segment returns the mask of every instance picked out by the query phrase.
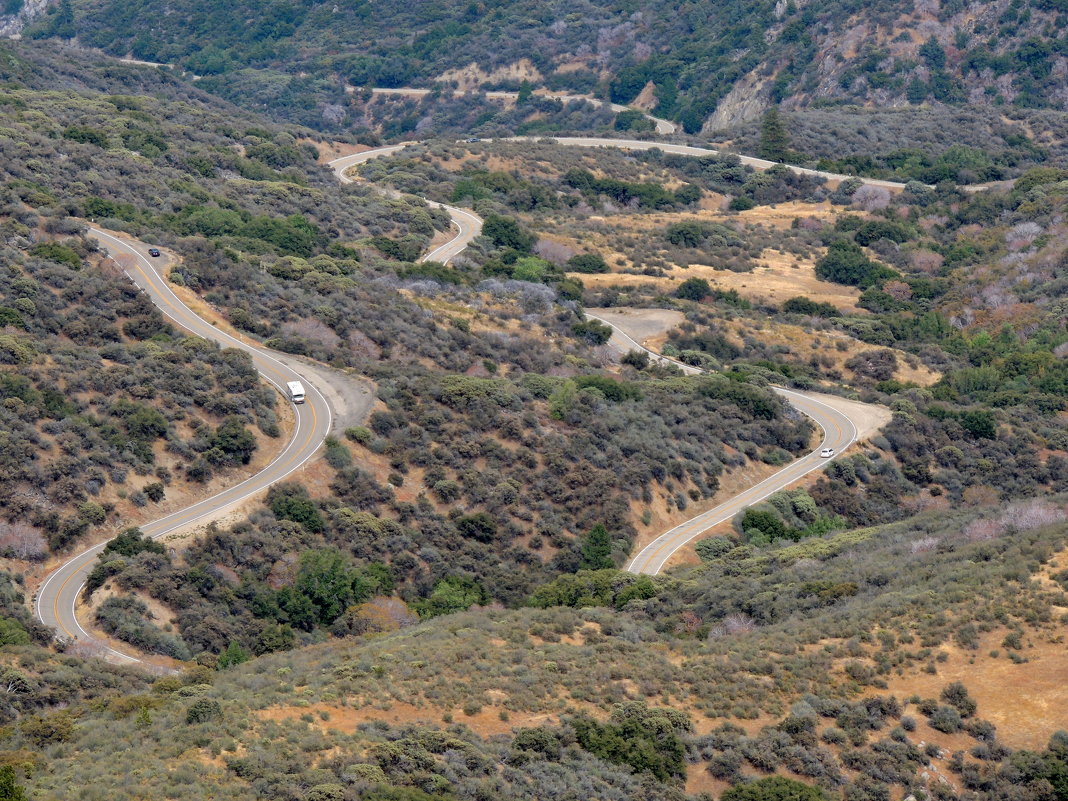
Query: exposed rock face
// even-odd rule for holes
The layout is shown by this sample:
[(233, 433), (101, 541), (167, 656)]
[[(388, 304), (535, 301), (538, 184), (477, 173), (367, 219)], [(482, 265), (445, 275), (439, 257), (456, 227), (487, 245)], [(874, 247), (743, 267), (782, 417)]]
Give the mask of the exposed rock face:
[(702, 129), (703, 134), (732, 127), (760, 117), (770, 104), (770, 82), (754, 72), (742, 78), (720, 102), (713, 113), (706, 121)]
[(43, 14), (50, 0), (25, 0), (23, 6), (16, 14), (6, 16), (0, 15), (0, 36), (5, 37), (18, 38), (22, 30), (32, 21)]
[(658, 99), (655, 93), (655, 84), (650, 80), (635, 99), (631, 102), (631, 106), (647, 112), (654, 110), (658, 104)]

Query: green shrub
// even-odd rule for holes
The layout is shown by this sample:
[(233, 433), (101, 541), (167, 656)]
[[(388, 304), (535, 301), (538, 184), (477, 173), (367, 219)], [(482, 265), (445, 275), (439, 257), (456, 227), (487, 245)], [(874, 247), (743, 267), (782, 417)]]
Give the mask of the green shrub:
[(781, 776), (772, 776), (758, 779), (729, 788), (720, 796), (720, 801), (828, 801), (828, 797), (820, 788)]
[(74, 735), (74, 719), (69, 711), (60, 711), (49, 714), (34, 715), (26, 718), (19, 724), (19, 728), (25, 737), (36, 746), (43, 748), (58, 743), (70, 742)]
[(190, 725), (207, 722), (221, 718), (222, 712), (219, 702), (213, 699), (202, 698), (197, 700), (187, 709), (186, 718), (186, 723)]
[(586, 254), (578, 254), (570, 258), (567, 262), (566, 267), (568, 271), (583, 273), (605, 273), (609, 272), (609, 266), (600, 254), (592, 253)]
[(652, 578), (614, 569), (581, 570), (574, 574), (566, 574), (538, 588), (530, 598), (529, 605), (541, 608), (556, 606), (567, 606), (577, 608), (599, 606), (623, 607), (632, 600), (648, 599), (656, 596), (659, 590), (657, 582)]
[(837, 283), (854, 286), (866, 289), (887, 280), (900, 277), (895, 271), (869, 259), (857, 245), (846, 240), (837, 240), (831, 244), (826, 255), (816, 263), (816, 275), (821, 279)]
[(82, 260), (78, 253), (68, 246), (55, 242), (41, 242), (30, 248), (29, 253), (35, 257), (67, 265), (75, 269), (80, 269)]
[(781, 308), (784, 313), (794, 313), (812, 316), (829, 317), (834, 317), (841, 316), (841, 312), (830, 303), (820, 302), (815, 301), (803, 296), (799, 296), (785, 300)]
[(461, 576), (449, 576), (439, 581), (425, 601), (419, 603), (415, 606), (422, 617), (432, 617), (469, 609), (472, 605), (488, 603), (489, 597), (482, 585), (469, 577)]
[(713, 561), (721, 557), (728, 552), (734, 549), (736, 543), (729, 538), (721, 536), (716, 536), (698, 540), (694, 547), (696, 554), (704, 561)]
[(349, 439), (361, 445), (367, 445), (370, 441), (372, 437), (372, 432), (366, 426), (353, 426), (345, 429), (345, 436)]
[(315, 533), (321, 532), (325, 526), (324, 520), (316, 505), (302, 485), (291, 483), (282, 483), (273, 486), (268, 493), (267, 502), (273, 513), (280, 519), (291, 520), (300, 524), (310, 532)]
[(951, 734), (959, 731), (962, 727), (962, 721), (960, 712), (954, 707), (942, 705), (937, 707), (933, 713), (929, 716), (929, 725), (934, 729), (944, 733)]
[(661, 781), (686, 777), (685, 748), (680, 735), (692, 729), (687, 714), (671, 709), (650, 709), (641, 701), (617, 705), (613, 710), (609, 723), (602, 724), (582, 715), (572, 720), (577, 742), (586, 750), (607, 761), (628, 765), (637, 772), (648, 772)]
[(712, 290), (709, 284), (705, 279), (699, 278), (690, 278), (683, 282), (677, 289), (675, 294), (678, 298), (696, 301), (701, 301), (712, 294)]
[(31, 637), (24, 627), (15, 619), (4, 617), (0, 617), (0, 646), (7, 645), (28, 645), (31, 641)]

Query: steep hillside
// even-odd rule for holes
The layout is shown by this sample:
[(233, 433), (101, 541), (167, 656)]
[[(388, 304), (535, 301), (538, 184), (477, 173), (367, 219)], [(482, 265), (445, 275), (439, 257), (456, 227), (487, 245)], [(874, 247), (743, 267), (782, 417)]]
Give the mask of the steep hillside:
[[(478, 98), (387, 97), (343, 86), (376, 82), (534, 83), (602, 91), (682, 118), (693, 132), (774, 101), (956, 99), (979, 81), (994, 87), (982, 102), (1039, 104), (1058, 97), (1060, 2), (976, 4), (743, 3), (562, 6), (529, 2), (449, 5), (166, 5), (62, 0), (38, 30), (186, 66), (203, 80), (45, 40), (0, 47), (0, 799), (346, 801), (710, 801), (1068, 801), (1068, 655), (1068, 171), (1042, 162), (1061, 153), (1061, 112), (1030, 109), (915, 112), (783, 111), (782, 155), (909, 181), (895, 186), (743, 165), (738, 158), (448, 137), (366, 163), (343, 185), (325, 163), (377, 140), (475, 124), (494, 131), (641, 127), (643, 118), (522, 97), (512, 109), (478, 113)], [(255, 464), (285, 434), (290, 407), (259, 382), (248, 357), (181, 334), (85, 236), (85, 217), (162, 247), (157, 263), (177, 294), (218, 325), (273, 350), (320, 361), (319, 374), (359, 374), (374, 391), (365, 425), (340, 426), (316, 458), (222, 521), (158, 542), (130, 524)], [(104, 664), (100, 643), (56, 641), (26, 605), (45, 559), (90, 534), (106, 542), (75, 599), (78, 625), (151, 656), (138, 671)], [(621, 571), (634, 551), (668, 529), (753, 487), (781, 465), (819, 469), (704, 532), (664, 576)], [(816, 426), (782, 398), (783, 386), (866, 401), (882, 429), (854, 445), (842, 418), (839, 453), (815, 455)], [(608, 308), (654, 321), (647, 344), (678, 362), (609, 346), (614, 331), (583, 310)], [(448, 210), (414, 196), (468, 207), (482, 218), (481, 233), (447, 264), (419, 258), (451, 237)], [(201, 87), (322, 125), (363, 129), (351, 136), (268, 122)], [(731, 129), (736, 145), (759, 141), (746, 126)], [(994, 55), (960, 55), (983, 36)], [(959, 183), (1013, 178), (976, 193)]]
[[(681, 121), (690, 133), (755, 117), (771, 102), (792, 106), (846, 100), (883, 106), (935, 102), (1063, 108), (1065, 8), (1053, 0), (1004, 1), (969, 4), (953, 1), (866, 3), (850, 0), (677, 3), (660, 0), (637, 7), (616, 1), (475, 3), (241, 3), (223, 6), (208, 2), (191, 3), (174, 13), (160, 0), (62, 0), (34, 30), (34, 34), (70, 37), (119, 55), (180, 64), (196, 74), (212, 76), (253, 69), (239, 84), (227, 78), (206, 80), (205, 85), (231, 98), (272, 95), (268, 102), (283, 114), (303, 114), (309, 108), (345, 107), (344, 85), (400, 86), (446, 79), (464, 86), (517, 86), (522, 82), (581, 92), (601, 91), (616, 102), (654, 105), (660, 115)], [(332, 111), (320, 119), (323, 126), (361, 124)]]
[[(123, 265), (107, 259), (83, 235), (87, 218), (173, 248), (159, 257), (161, 265), (214, 260), (292, 265), (318, 255), (317, 267), (352, 271), (359, 254), (332, 240), (370, 233), (400, 230), (422, 243), (447, 224), (424, 206), (341, 190), (330, 173), (318, 165), (315, 145), (297, 143), (303, 132), (275, 127), (146, 68), (120, 66), (43, 44), (32, 47), (5, 44), (0, 101), (0, 135), (4, 269), (0, 282), (0, 388), (5, 482), (0, 489), (0, 553), (26, 561), (66, 548), (85, 535), (148, 518), (257, 468), (283, 442), (289, 410), (277, 407), (277, 393), (261, 383), (247, 356), (185, 336), (128, 283)], [(266, 331), (282, 338), (301, 328), (300, 319), (275, 312)]]
[[(165, 271), (173, 283), (201, 296), (233, 327), (275, 349), (358, 371), (376, 381), (378, 402), (368, 424), (327, 443), (324, 460), (297, 484), (277, 487), (249, 522), (195, 543), (177, 560), (131, 535), (108, 548), (90, 588), (136, 590), (158, 607), (98, 594), (92, 616), (121, 639), (175, 656), (222, 651), (231, 641), (261, 652), (321, 637), (355, 601), (377, 591), (396, 591), (427, 616), (491, 600), (515, 605), (560, 572), (621, 562), (641, 530), (714, 496), (723, 478), (772, 454), (779, 464), (808, 451), (813, 427), (766, 389), (716, 378), (700, 383), (680, 381), (672, 369), (623, 378), (604, 373), (606, 327), (584, 319), (576, 298), (582, 287), (537, 258), (519, 253), (530, 235), (513, 219), (500, 216), (457, 269), (415, 259), (448, 226), (442, 210), (361, 184), (344, 188), (318, 160), (319, 147), (305, 130), (267, 125), (153, 70), (92, 59), (79, 77), (67, 48), (12, 46), (1, 113), (10, 136), (0, 139), (10, 208), (11, 286), (0, 295), (5, 333), (4, 409), (10, 413), (12, 478), (0, 496), (9, 541), (43, 527), (58, 550), (95, 525), (115, 531), (141, 519), (108, 493), (142, 507), (176, 473), (202, 483), (218, 470), (249, 461), (257, 440), (238, 424), (255, 422), (266, 437), (280, 434), (271, 394), (260, 388), (246, 361), (185, 339), (94, 258), (82, 234), (85, 218), (169, 246)], [(327, 610), (304, 581), (325, 559), (352, 582)], [(155, 468), (161, 487), (121, 486), (127, 475), (122, 465), (147, 476)], [(86, 361), (63, 369), (49, 362), (70, 350)], [(35, 548), (11, 553), (23, 559), (45, 555), (39, 531)], [(177, 628), (183, 643), (158, 630), (152, 615)], [(118, 94), (140, 81), (155, 94)], [(107, 347), (124, 341), (121, 331), (147, 348)], [(174, 387), (161, 374), (160, 362), (170, 362)]]
[[(1063, 295), (1056, 268), (1062, 245), (1060, 170), (1030, 170), (1014, 190), (973, 196), (919, 187), (896, 197), (792, 178), (784, 168), (757, 174), (727, 158), (692, 159), (524, 143), (443, 143), (363, 166), (362, 177), (456, 203), (471, 199), (487, 225), (454, 267), (396, 266), (404, 299), (380, 291), (381, 282), (353, 281), (341, 300), (356, 318), (347, 340), (319, 328), (278, 344), (306, 348), (336, 363), (348, 361), (377, 379), (382, 406), (363, 427), (327, 449), (334, 472), (272, 493), (266, 511), (190, 546), (179, 560), (151, 553), (99, 571), (100, 586), (154, 597), (192, 649), (218, 653), (232, 641), (254, 653), (362, 629), (372, 611), (351, 611), (378, 592), (392, 592), (423, 617), (495, 600), (515, 606), (554, 574), (622, 563), (635, 544), (714, 495), (803, 450), (807, 432), (758, 388), (770, 381), (803, 389), (821, 385), (889, 404), (894, 418), (868, 447), (837, 457), (810, 488), (775, 494), (696, 549), (702, 555), (735, 542), (759, 546), (893, 521), (963, 503), (993, 505), (1068, 487)], [(572, 319), (564, 301), (550, 302), (548, 288), (591, 305), (674, 306), (682, 323), (659, 342), (664, 353), (722, 374), (686, 380), (632, 352), (613, 376), (590, 369), (599, 357), (567, 336), (595, 343), (603, 331)], [(265, 316), (258, 299), (286, 294), (295, 309), (316, 303), (300, 276), (182, 269), (188, 284), (206, 289), (242, 326)], [(348, 589), (342, 601), (323, 600), (323, 572)], [(373, 248), (404, 251), (398, 241), (374, 237)], [(1003, 324), (1021, 322), (1011, 337)]]
[[(1063, 690), (1047, 681), (1065, 668), (1064, 500), (1012, 507), (1004, 516), (926, 515), (910, 523), (858, 531), (785, 547), (735, 549), (673, 580), (657, 580), (641, 598), (626, 600), (614, 570), (559, 581), (534, 599), (543, 609), (473, 611), (398, 630), (404, 619), (380, 613), (376, 626), (352, 639), (244, 662), (248, 654), (230, 648), (216, 671), (201, 665), (140, 690), (126, 678), (122, 695), (105, 692), (2, 730), (6, 758), (39, 767), (24, 779), (38, 799), (62, 798), (72, 786), (106, 787), (110, 798), (149, 801), (175, 794), (241, 799), (270, 797), (307, 801), (371, 799), (688, 799), (775, 774), (819, 786), (828, 798), (874, 799), (924, 794), (940, 799), (1063, 798), (1064, 734), (1050, 738), (1063, 716), (1024, 717), (1015, 710), (1063, 706)], [(9, 652), (22, 663), (5, 674), (18, 696), (42, 697), (55, 680), (30, 645)], [(991, 686), (961, 665), (995, 666), (1002, 684)]]

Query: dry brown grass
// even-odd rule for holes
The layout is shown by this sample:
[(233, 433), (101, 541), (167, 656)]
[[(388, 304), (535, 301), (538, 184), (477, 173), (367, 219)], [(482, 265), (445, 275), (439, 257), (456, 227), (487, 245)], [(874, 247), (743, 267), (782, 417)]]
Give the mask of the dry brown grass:
[[(348, 734), (354, 733), (360, 724), (376, 721), (386, 722), (396, 726), (409, 725), (444, 727), (449, 724), (444, 715), (449, 714), (454, 721), (463, 723), (482, 736), (509, 734), (516, 728), (556, 724), (558, 719), (547, 713), (509, 713), (509, 721), (500, 720), (500, 708), (496, 702), (470, 717), (459, 710), (444, 710), (431, 706), (418, 706), (408, 703), (393, 701), (380, 708), (372, 706), (353, 707), (322, 703), (317, 703), (306, 706), (281, 706), (259, 711), (257, 715), (262, 719), (273, 721), (289, 721), (310, 714), (313, 718), (310, 724), (325, 733), (336, 731)], [(327, 720), (321, 719), (320, 712), (328, 714)]]
[(650, 285), (664, 292), (673, 292), (679, 283), (693, 277), (705, 278), (716, 289), (734, 290), (750, 300), (780, 304), (787, 299), (801, 295), (832, 304), (848, 312), (864, 312), (856, 305), (861, 293), (855, 288), (820, 280), (815, 276), (815, 258), (766, 248), (755, 260), (755, 270), (745, 273), (736, 273), (708, 264), (674, 264), (661, 276), (649, 276), (623, 272), (635, 268), (629, 255), (617, 249), (615, 231), (635, 232), (658, 231), (673, 223), (696, 220), (731, 225), (760, 225), (766, 228), (788, 230), (798, 217), (816, 217), (831, 222), (838, 213), (829, 203), (811, 204), (795, 202), (759, 207), (740, 213), (722, 213), (718, 196), (708, 196), (702, 200), (700, 211), (692, 212), (595, 216), (589, 218), (600, 230), (583, 231), (581, 235), (556, 233), (552, 238), (579, 251), (592, 247), (599, 251), (617, 272), (576, 276), (592, 289), (615, 285), (627, 286)]
[(520, 81), (527, 80), (534, 84), (540, 84), (544, 80), (540, 72), (529, 59), (524, 58), (510, 64), (500, 67), (488, 72), (483, 70), (475, 61), (463, 68), (447, 70), (436, 77), (435, 81), (446, 82), (455, 82), (460, 90), (465, 91), (478, 88), (487, 83), (498, 83), (504, 81)]
[[(767, 344), (788, 347), (799, 358), (805, 360), (816, 354), (822, 358), (830, 358), (845, 377), (852, 373), (844, 364), (858, 353), (871, 350), (875, 347), (837, 331), (810, 331), (800, 326), (769, 321), (757, 329), (743, 322), (736, 325), (734, 340), (739, 345), (743, 334), (755, 336)], [(927, 367), (913, 358), (914, 367), (909, 365), (910, 356), (903, 351), (891, 348), (897, 356), (899, 364), (894, 376), (897, 380), (929, 386), (941, 379), (941, 374)]]
[[(672, 293), (682, 281), (691, 278), (704, 278), (713, 288), (726, 291), (734, 290), (747, 299), (758, 302), (766, 301), (778, 305), (790, 298), (802, 295), (821, 302), (828, 302), (840, 309), (850, 312), (858, 311), (857, 303), (860, 293), (857, 289), (817, 279), (815, 272), (815, 261), (797, 256), (766, 250), (757, 261), (757, 266), (752, 272), (740, 273), (717, 269), (711, 265), (695, 264), (684, 267), (675, 265), (662, 276), (651, 276), (622, 273), (609, 273), (590, 275), (574, 274), (587, 288), (596, 289), (613, 286), (655, 286), (659, 292)], [(622, 256), (613, 253), (605, 259), (612, 263)]]
[[(916, 694), (926, 697), (936, 697), (946, 685), (956, 681), (963, 682), (978, 703), (978, 716), (991, 722), (997, 727), (999, 740), (1014, 748), (1043, 749), (1053, 732), (1068, 725), (1068, 650), (1066, 644), (1067, 626), (1060, 622), (1052, 630), (1028, 631), (1024, 636), (1025, 647), (1021, 653), (1028, 661), (1018, 664), (1010, 660), (1001, 644), (1008, 630), (1000, 628), (982, 635), (979, 648), (973, 651), (946, 643), (939, 649), (948, 655), (947, 661), (937, 663), (937, 675), (919, 672), (893, 678), (889, 682), (889, 691), (901, 697)], [(1052, 585), (1048, 574), (1057, 569), (1047, 564), (1036, 577), (1040, 583)], [(1068, 562), (1068, 549), (1061, 552), (1053, 562), (1062, 566)], [(929, 737), (940, 744), (945, 735), (934, 733)], [(1054, 607), (1054, 614), (1063, 614), (1064, 608)]]

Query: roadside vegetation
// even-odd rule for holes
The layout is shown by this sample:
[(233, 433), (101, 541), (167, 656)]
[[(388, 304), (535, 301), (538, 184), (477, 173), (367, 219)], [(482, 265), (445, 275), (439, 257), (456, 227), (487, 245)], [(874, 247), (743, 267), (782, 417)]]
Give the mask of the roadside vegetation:
[(80, 227), (68, 220), (40, 216), (8, 188), (7, 216), (0, 223), (6, 242), (0, 286), (0, 313), (4, 326), (0, 339), (0, 466), (5, 476), (0, 488), (0, 548), (4, 557), (34, 561), (79, 542), (87, 534), (107, 531), (129, 516), (150, 514), (173, 493), (184, 498), (218, 474), (225, 476), (248, 464), (258, 447), (282, 435), (274, 391), (262, 385), (247, 353), (220, 348), (175, 330), (147, 299), (138, 293), (114, 263), (104, 260), (78, 236)]
[[(673, 577), (653, 580), (653, 588), (614, 608), (582, 600), (570, 608), (472, 611), (394, 631), (402, 620), (354, 633), (356, 638), (254, 659), (235, 646), (221, 658), (125, 694), (28, 719), (10, 730), (7, 747), (28, 755), (50, 747), (49, 769), (23, 780), (42, 798), (84, 781), (119, 789), (116, 797), (165, 798), (167, 772), (182, 771), (187, 789), (211, 785), (235, 798), (330, 796), (476, 798), (488, 788), (511, 798), (544, 797), (547, 782), (625, 798), (683, 798), (682, 787), (738, 785), (738, 793), (781, 792), (848, 798), (924, 792), (949, 800), (966, 791), (983, 800), (1005, 792), (1036, 799), (1063, 768), (1063, 734), (1025, 750), (1011, 744), (1029, 727), (1022, 721), (994, 726), (986, 710), (967, 685), (939, 677), (951, 652), (979, 655), (980, 642), (1003, 642), (994, 660), (1014, 664), (1020, 675), (1054, 657), (1063, 628), (1064, 590), (1039, 581), (1035, 571), (1054, 571), (1066, 544), (1063, 495), (1028, 509), (1020, 505), (997, 527), (989, 514), (926, 514), (914, 520), (786, 546), (745, 546)], [(911, 675), (934, 676), (936, 691), (901, 695), (885, 688)], [(136, 787), (119, 782), (120, 750), (140, 776)]]
[[(787, 134), (784, 160), (842, 174), (853, 174), (904, 182), (914, 180), (934, 185), (947, 180), (961, 185), (1012, 178), (1031, 168), (1064, 161), (1063, 139), (1064, 114), (1048, 110), (1005, 108), (999, 111), (973, 107), (930, 106), (922, 108), (872, 109), (835, 105), (782, 112), (781, 119)], [(742, 154), (763, 155), (762, 119), (754, 121), (710, 133), (712, 141), (729, 143), (730, 150)], [(945, 139), (946, 129), (957, 132), (951, 143)]]
[[(309, 130), (264, 122), (158, 72), (91, 61), (82, 76), (63, 47), (11, 45), (0, 102), (0, 242), (0, 547), (0, 796), (159, 800), (178, 796), (309, 801), (591, 798), (839, 801), (1065, 801), (1068, 739), (1049, 710), (1062, 703), (1068, 600), (1068, 283), (1064, 282), (1068, 172), (1020, 161), (1016, 184), (976, 195), (955, 189), (973, 167), (946, 159), (916, 169), (958, 169), (932, 189), (916, 179), (899, 195), (848, 180), (836, 187), (777, 168), (758, 174), (733, 159), (572, 150), (540, 143), (434, 143), (361, 168), (362, 183), (343, 189), (318, 159), (330, 146)], [(371, 378), (377, 401), (367, 419), (327, 438), (321, 459), (231, 520), (178, 543), (147, 540), (132, 519), (237, 473), (283, 433), (284, 413), (244, 356), (177, 332), (83, 236), (85, 216), (173, 251), (172, 284), (263, 345)], [(813, 427), (768, 385), (822, 390), (888, 406), (892, 422), (805, 484), (771, 496), (694, 544), (694, 555), (661, 577), (636, 576), (620, 569), (638, 544), (813, 448)], [(174, 669), (157, 675), (106, 665), (92, 647), (55, 641), (27, 610), (40, 562), (91, 537), (111, 535), (86, 583), (87, 623)], [(699, 376), (605, 347), (611, 331), (583, 309), (668, 309), (681, 323), (652, 337), (656, 349), (708, 372)], [(417, 260), (448, 220), (418, 199), (382, 194), (385, 187), (473, 207), (485, 220), (483, 234), (450, 266)], [(772, 296), (771, 275), (790, 291)]]

